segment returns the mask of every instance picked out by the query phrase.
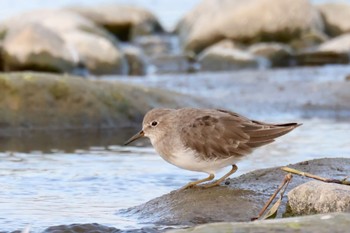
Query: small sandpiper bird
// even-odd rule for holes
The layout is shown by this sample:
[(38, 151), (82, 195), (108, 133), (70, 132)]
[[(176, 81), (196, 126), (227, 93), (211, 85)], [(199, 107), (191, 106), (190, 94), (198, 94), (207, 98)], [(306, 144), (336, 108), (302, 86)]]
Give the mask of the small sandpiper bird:
[(207, 188), (219, 185), (223, 181), (237, 170), (236, 162), (240, 160), (257, 148), (267, 144), (272, 143), (274, 139), (287, 133), (301, 125), (297, 123), (273, 124), (265, 123), (249, 119), (236, 113), (224, 110), (214, 109), (200, 109), (192, 108), (172, 109), (158, 108), (149, 111), (145, 116), (143, 120), (142, 130), (128, 140), (125, 144), (126, 145), (144, 136), (149, 138), (153, 146), (163, 159), (176, 166), (188, 170), (202, 172), (209, 174), (207, 178), (188, 183), (183, 189), (196, 186), (201, 183), (213, 180), (215, 176), (215, 172), (223, 168), (231, 165), (232, 169), (222, 177), (214, 182), (199, 186)]

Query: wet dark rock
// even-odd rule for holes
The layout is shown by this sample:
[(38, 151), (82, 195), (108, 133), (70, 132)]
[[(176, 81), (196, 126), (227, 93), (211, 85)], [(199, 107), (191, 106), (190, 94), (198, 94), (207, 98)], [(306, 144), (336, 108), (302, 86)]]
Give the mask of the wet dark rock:
[(186, 73), (190, 71), (191, 71), (192, 67), (191, 63), (186, 55), (176, 54), (167, 54), (169, 55), (163, 54), (165, 55), (161, 55), (155, 56), (149, 59), (150, 66), (150, 72), (155, 73), (161, 74), (168, 73)]
[(96, 24), (101, 26), (116, 36), (119, 40), (126, 41), (130, 41), (135, 38), (139, 36), (162, 32), (163, 30), (157, 18), (149, 11), (145, 9), (133, 6), (125, 5), (105, 5), (89, 7), (80, 7), (68, 8), (71, 10), (80, 14), (96, 23)]
[(313, 65), (336, 64), (346, 64), (350, 63), (350, 58), (349, 54), (350, 48), (350, 33), (348, 33), (340, 36), (336, 37), (321, 44), (315, 49), (311, 50), (307, 50), (299, 53), (296, 56), (296, 65)]
[(350, 212), (350, 186), (338, 184), (321, 182), (322, 181), (311, 181), (300, 185), (291, 190), (288, 194), (288, 215), (307, 215), (323, 213), (340, 212)]
[(149, 35), (137, 37), (133, 42), (142, 49), (147, 56), (152, 57), (160, 56), (169, 54), (180, 53), (178, 46), (178, 38), (174, 35), (169, 35), (163, 34), (165, 35)]
[[(154, 199), (144, 204), (124, 210), (123, 213), (127, 215), (139, 218), (143, 222), (154, 223), (168, 225), (193, 225), (213, 222), (230, 221), (250, 221), (251, 218), (256, 216), (265, 203), (282, 181), (286, 173), (276, 167), (254, 171), (229, 180), (230, 185), (223, 185), (208, 189), (199, 189), (177, 190)], [(341, 179), (348, 175), (350, 167), (350, 159), (342, 158), (329, 159), (325, 158), (302, 162), (288, 166), (302, 171), (312, 173), (316, 175), (337, 179)], [(289, 186), (288, 190), (308, 181), (308, 178), (298, 176), (294, 176), (292, 181)], [(285, 211), (286, 200), (284, 198), (279, 216)]]
[(294, 39), (299, 38), (311, 31), (323, 31), (323, 21), (317, 9), (308, 0), (299, 0), (293, 1), (285, 0), (277, 1), (271, 0), (260, 0), (246, 1), (242, 0), (226, 1), (218, 1), (202, 1), (191, 11), (184, 16), (179, 23), (176, 30), (180, 37), (183, 47), (187, 51), (191, 51), (198, 53), (207, 47), (223, 39), (227, 38), (232, 40), (251, 44), (251, 43), (271, 41), (284, 42), (288, 42)]
[(300, 52), (311, 49), (329, 40), (329, 38), (324, 32), (320, 31), (313, 30), (300, 36), (299, 38), (296, 38), (289, 42), (288, 45), (291, 46), (294, 51), (299, 52)]
[(292, 48), (289, 46), (285, 44), (279, 43), (258, 43), (249, 47), (249, 52), (252, 54), (256, 56), (260, 56), (265, 58), (268, 59), (272, 67), (274, 67), (289, 66), (290, 64), (291, 55), (293, 54)]
[(144, 114), (151, 108), (163, 106), (171, 107), (192, 106), (200, 105), (201, 101), (195, 99), (188, 96), (179, 94), (169, 91), (165, 91), (155, 88), (147, 88), (118, 81), (96, 81), (65, 75), (64, 76), (41, 73), (23, 72), (25, 73), (6, 73), (0, 75), (0, 135), (12, 130), (39, 129), (95, 129), (110, 128), (130, 126), (141, 123)]
[(209, 71), (232, 70), (252, 68), (257, 68), (259, 65), (258, 59), (252, 54), (246, 51), (242, 50), (235, 46), (233, 42), (229, 40), (224, 40), (220, 42), (209, 47), (202, 52), (199, 56), (198, 60), (202, 70)]
[(315, 216), (299, 217), (289, 218), (272, 220), (268, 220), (252, 222), (239, 223), (235, 222), (217, 223), (206, 224), (186, 229), (167, 231), (170, 233), (184, 233), (188, 232), (195, 233), (209, 233), (213, 232), (220, 233), (225, 233), (229, 232), (234, 233), (260, 233), (264, 232), (279, 233), (293, 233), (297, 232), (304, 233), (311, 233), (315, 232), (320, 233), (326, 233), (330, 232), (339, 233), (348, 232), (349, 228), (349, 222), (350, 214), (340, 213), (332, 213), (334, 214), (314, 215)]
[(147, 56), (147, 60), (149, 64), (149, 73), (165, 74), (166, 73), (186, 73), (191, 71), (193, 65), (189, 57), (185, 54), (183, 54), (179, 48), (178, 39), (175, 35), (164, 34), (162, 35), (152, 35), (139, 37), (134, 40), (134, 43), (142, 49)]
[(116, 233), (121, 232), (120, 230), (113, 227), (110, 227), (95, 223), (88, 223), (86, 224), (75, 224), (65, 225), (53, 226), (48, 228), (43, 231), (43, 233)]
[(319, 5), (318, 8), (320, 11), (324, 19), (326, 32), (333, 37), (338, 36), (345, 33), (349, 33), (350, 31), (350, 20), (349, 22), (350, 14), (350, 4), (342, 3), (338, 2), (336, 3), (327, 3)]
[(301, 52), (295, 55), (292, 60), (292, 64), (299, 66), (317, 66), (329, 64), (347, 64), (350, 62), (350, 58), (348, 54), (335, 52), (336, 51), (327, 51), (314, 50), (310, 51), (307, 51)]
[(122, 50), (126, 59), (128, 67), (128, 75), (135, 76), (141, 76), (146, 74), (147, 72), (147, 66), (148, 64), (145, 55), (141, 49), (135, 46), (129, 45), (122, 47)]

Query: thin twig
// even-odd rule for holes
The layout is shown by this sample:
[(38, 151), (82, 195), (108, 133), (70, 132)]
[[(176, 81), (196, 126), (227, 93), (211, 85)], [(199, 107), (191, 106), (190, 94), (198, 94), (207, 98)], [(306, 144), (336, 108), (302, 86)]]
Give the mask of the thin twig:
[[(259, 219), (264, 213), (266, 210), (270, 205), (273, 200), (280, 191), (287, 183), (287, 186), (292, 178), (292, 174), (288, 173), (284, 178), (282, 182), (278, 188), (265, 204), (264, 206), (259, 213), (257, 217), (254, 217), (250, 219), (253, 221)], [(284, 189), (283, 193), (285, 191)]]
[(350, 185), (350, 181), (346, 178), (342, 180), (332, 179), (330, 179), (318, 176), (310, 173), (299, 171), (299, 170), (287, 167), (282, 167), (281, 169), (286, 172), (296, 174), (302, 176), (308, 177), (311, 178), (325, 182), (330, 183), (334, 183), (346, 185)]

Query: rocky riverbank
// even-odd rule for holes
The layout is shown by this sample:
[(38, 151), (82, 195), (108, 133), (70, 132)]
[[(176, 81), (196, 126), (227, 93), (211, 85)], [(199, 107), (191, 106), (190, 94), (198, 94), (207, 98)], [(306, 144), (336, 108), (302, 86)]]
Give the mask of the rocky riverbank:
[(72, 73), (85, 76), (90, 75), (115, 74), (122, 75), (144, 75), (148, 73), (179, 73), (206, 70), (214, 71), (221, 70), (255, 69), (273, 67), (311, 66), (329, 64), (349, 64), (349, 24), (347, 19), (350, 14), (350, 5), (343, 3), (329, 3), (315, 6), (306, 0), (287, 1), (260, 0), (248, 1), (238, 0), (225, 2), (217, 1), (202, 1), (180, 19), (174, 32), (166, 32), (159, 21), (152, 12), (139, 7), (120, 5), (105, 5), (90, 7), (74, 7), (51, 10), (36, 10), (20, 14), (0, 22), (0, 47), (1, 55), (0, 70), (7, 71), (30, 70), (64, 73)]

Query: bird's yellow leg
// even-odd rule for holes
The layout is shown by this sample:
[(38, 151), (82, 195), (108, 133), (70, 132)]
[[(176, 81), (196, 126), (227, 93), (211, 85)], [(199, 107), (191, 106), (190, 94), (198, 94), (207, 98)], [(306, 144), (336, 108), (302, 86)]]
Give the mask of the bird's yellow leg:
[(186, 185), (181, 188), (181, 190), (182, 190), (193, 187), (199, 184), (204, 182), (213, 180), (215, 176), (213, 175), (215, 174), (210, 174), (207, 178), (201, 179), (196, 181), (190, 182)]
[(222, 182), (231, 175), (237, 171), (238, 167), (236, 165), (232, 165), (232, 169), (222, 177), (214, 182), (209, 184), (203, 185), (200, 187), (204, 188), (208, 188), (220, 185), (221, 181)]

